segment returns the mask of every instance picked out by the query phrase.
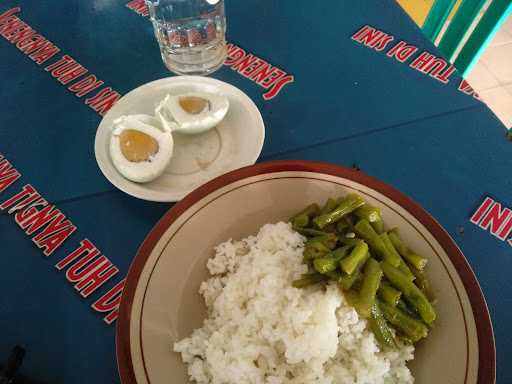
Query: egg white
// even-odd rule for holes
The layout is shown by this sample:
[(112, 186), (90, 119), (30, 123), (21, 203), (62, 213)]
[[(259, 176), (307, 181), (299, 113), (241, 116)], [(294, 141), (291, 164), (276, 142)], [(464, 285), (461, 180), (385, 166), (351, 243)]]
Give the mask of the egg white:
[[(155, 109), (155, 114), (159, 119), (164, 127), (175, 132), (187, 134), (197, 134), (213, 128), (220, 123), (227, 113), (229, 106), (229, 100), (224, 96), (210, 93), (198, 92), (191, 92), (178, 95), (167, 95)], [(179, 102), (179, 97), (192, 97), (199, 97), (209, 101), (210, 108), (206, 108), (198, 114), (191, 114), (183, 110)]]
[[(151, 116), (147, 115), (130, 115), (126, 116), (122, 116), (114, 121), (114, 127), (111, 136), (109, 151), (112, 162), (116, 169), (126, 178), (132, 181), (141, 183), (152, 181), (161, 175), (168, 165), (173, 153), (173, 149), (174, 141), (171, 133), (165, 129), (162, 128), (158, 120)], [(139, 131), (152, 137), (158, 142), (158, 151), (153, 155), (149, 161), (132, 162), (126, 159), (121, 151), (119, 135), (126, 129), (130, 129)]]

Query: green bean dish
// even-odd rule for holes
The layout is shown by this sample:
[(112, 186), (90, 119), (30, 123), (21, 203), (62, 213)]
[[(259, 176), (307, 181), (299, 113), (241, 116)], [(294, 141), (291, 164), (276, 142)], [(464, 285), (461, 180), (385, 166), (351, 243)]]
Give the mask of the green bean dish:
[(329, 198), (322, 208), (317, 204), (311, 204), (289, 220), (293, 228), (307, 239), (304, 245), (303, 260), (309, 267), (309, 272), (293, 282), (293, 287), (302, 288), (317, 284), (324, 284), (335, 281), (350, 305), (354, 307), (360, 317), (366, 319), (380, 346), (384, 349), (397, 349), (397, 338), (403, 343), (415, 343), (427, 336), (436, 319), (436, 312), (432, 303), (433, 297), (425, 272), (428, 260), (411, 249), (404, 243), (397, 228), (386, 228), (379, 208), (371, 206), (358, 194), (352, 193), (339, 198)]

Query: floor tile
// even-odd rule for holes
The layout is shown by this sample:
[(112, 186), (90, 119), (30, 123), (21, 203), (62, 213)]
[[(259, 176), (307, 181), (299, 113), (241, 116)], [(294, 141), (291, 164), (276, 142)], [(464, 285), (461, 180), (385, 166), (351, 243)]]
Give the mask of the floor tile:
[(504, 86), (503, 86), (505, 89), (510, 95), (512, 98), (512, 83)]
[(508, 32), (512, 34), (512, 15), (510, 15), (504, 23), (502, 28), (503, 28)]
[(504, 87), (497, 87), (480, 92), (480, 95), (484, 101), (494, 113), (503, 123), (509, 129), (512, 125), (512, 94), (507, 91)]
[(498, 81), (488, 69), (482, 61), (477, 63), (469, 74), (467, 78), (468, 81), (471, 85), (477, 92), (481, 92), (487, 89), (498, 87), (499, 85)]
[(509, 43), (512, 43), (512, 32), (508, 32), (503, 25), (498, 31), (489, 44), (489, 47), (493, 47), (498, 46)]
[(512, 83), (512, 43), (508, 43), (508, 44), (487, 48), (481, 57), (481, 59), (489, 70), (496, 78), (502, 84)]

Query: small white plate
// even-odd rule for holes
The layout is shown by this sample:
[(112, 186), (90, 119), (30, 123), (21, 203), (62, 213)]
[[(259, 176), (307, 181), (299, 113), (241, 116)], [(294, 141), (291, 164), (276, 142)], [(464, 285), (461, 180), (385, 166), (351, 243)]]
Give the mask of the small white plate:
[[(256, 106), (248, 96), (236, 87), (212, 78), (188, 76), (166, 78), (148, 83), (133, 90), (121, 98), (103, 118), (97, 130), (95, 141), (95, 156), (100, 169), (107, 179), (117, 188), (134, 197), (152, 201), (169, 202), (178, 201), (198, 186), (226, 172), (255, 163), (262, 149), (265, 133), (265, 129), (262, 117)], [(122, 115), (139, 114), (154, 115), (155, 105), (168, 94), (177, 94), (200, 91), (225, 95), (229, 99), (230, 107), (225, 119), (215, 128), (202, 134), (194, 135), (173, 134), (174, 142), (174, 153), (169, 165), (163, 174), (155, 180), (147, 183), (136, 183), (124, 178), (115, 168), (109, 155), (109, 145), (113, 121)]]

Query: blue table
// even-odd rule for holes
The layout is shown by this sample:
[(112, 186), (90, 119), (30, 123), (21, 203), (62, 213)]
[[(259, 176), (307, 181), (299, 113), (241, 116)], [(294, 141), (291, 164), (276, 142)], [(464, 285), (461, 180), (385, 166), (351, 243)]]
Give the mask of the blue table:
[[(137, 200), (114, 189), (97, 168), (93, 150), (94, 134), (103, 112), (122, 94), (149, 81), (169, 76), (160, 59), (152, 28), (139, 1), (126, 2), (106, 0), (55, 2), (4, 0), (0, 6), (0, 70), (2, 81), (0, 92), (0, 204), (0, 265), (1, 271), (0, 362), (17, 342), (25, 346), (28, 352), (21, 373), (51, 383), (118, 383), (114, 346), (116, 287), (120, 285), (140, 242), (170, 205)], [(403, 191), (422, 205), (447, 229), (465, 254), (480, 281), (488, 303), (496, 336), (498, 384), (512, 383), (512, 367), (506, 363), (512, 349), (510, 298), (512, 294), (510, 244), (496, 236), (506, 229), (510, 203), (511, 143), (506, 139), (504, 127), (456, 73), (442, 63), (438, 52), (394, 1), (331, 2), (328, 7), (319, 2), (274, 2), (226, 0), (230, 54), (227, 64), (212, 76), (238, 86), (257, 103), (267, 127), (266, 140), (260, 161), (276, 159), (311, 159), (358, 167)], [(79, 272), (54, 267), (76, 249), (87, 238), (105, 257), (104, 272), (115, 273), (94, 289), (79, 284)], [(16, 220), (23, 222), (23, 206), (14, 213), (15, 199), (8, 200), (24, 190), (40, 203), (61, 220), (53, 235), (37, 237), (44, 226), (21, 229)], [(250, 79), (250, 54), (270, 64), (283, 83), (279, 90), (275, 83), (267, 88)], [(494, 208), (473, 223), (470, 218), (487, 196)]]

